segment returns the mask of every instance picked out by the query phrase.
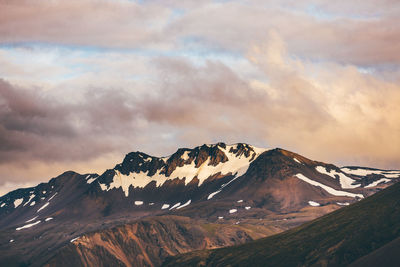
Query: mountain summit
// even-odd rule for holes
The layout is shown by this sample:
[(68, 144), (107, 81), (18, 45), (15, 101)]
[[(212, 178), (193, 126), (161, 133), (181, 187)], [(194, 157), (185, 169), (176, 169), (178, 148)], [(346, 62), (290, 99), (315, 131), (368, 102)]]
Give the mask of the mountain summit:
[(23, 265), (41, 266), (46, 263), (52, 266), (85, 265), (110, 265), (157, 266), (168, 256), (197, 249), (213, 248), (242, 243), (286, 230), (339, 208), (358, 201), (392, 184), (400, 178), (400, 172), (358, 167), (341, 167), (312, 160), (283, 149), (262, 149), (241, 143), (230, 145), (218, 143), (192, 148), (181, 148), (168, 157), (154, 157), (141, 152), (128, 153), (122, 162), (100, 175), (67, 172), (35, 187), (15, 190), (0, 198), (0, 263), (10, 266)]

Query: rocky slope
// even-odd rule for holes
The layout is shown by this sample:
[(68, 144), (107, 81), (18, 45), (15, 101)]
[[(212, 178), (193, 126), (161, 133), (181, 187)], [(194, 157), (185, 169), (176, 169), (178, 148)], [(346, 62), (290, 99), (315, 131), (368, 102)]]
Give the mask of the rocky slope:
[(398, 249), (396, 245), (400, 236), (400, 182), (386, 189), (357, 203), (336, 211), (296, 228), (277, 235), (261, 239), (241, 245), (219, 249), (198, 251), (180, 255), (167, 259), (163, 266), (243, 266), (247, 265), (256, 266), (348, 266), (351, 262), (355, 266), (370, 266), (375, 263), (379, 266), (398, 266)]
[(187, 217), (175, 216), (161, 216), (159, 217), (144, 219), (132, 224), (127, 224), (102, 231), (102, 232), (89, 233), (77, 238), (69, 245), (60, 250), (45, 266), (159, 266), (165, 257), (199, 249), (223, 247), (229, 245), (244, 243), (257, 238), (263, 237), (276, 230), (271, 227), (250, 227), (238, 225), (230, 225), (212, 224), (204, 222), (200, 223)]

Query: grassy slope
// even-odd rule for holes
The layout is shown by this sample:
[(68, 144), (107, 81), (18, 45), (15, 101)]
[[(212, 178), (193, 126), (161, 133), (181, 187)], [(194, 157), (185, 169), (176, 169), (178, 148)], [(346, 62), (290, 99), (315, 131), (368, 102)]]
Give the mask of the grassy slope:
[(400, 236), (400, 182), (372, 196), (350, 206), (346, 207), (289, 231), (242, 245), (213, 250), (204, 250), (180, 255), (166, 260), (164, 266), (313, 266), (344, 266), (369, 253)]

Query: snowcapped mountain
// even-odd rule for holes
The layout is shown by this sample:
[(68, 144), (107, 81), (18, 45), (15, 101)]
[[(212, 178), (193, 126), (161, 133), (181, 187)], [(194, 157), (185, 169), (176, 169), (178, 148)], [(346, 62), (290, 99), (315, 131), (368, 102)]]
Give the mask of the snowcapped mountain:
[(241, 177), (247, 170), (251, 162), (255, 160), (266, 149), (261, 149), (250, 146), (246, 144), (226, 145), (223, 142), (215, 145), (205, 145), (191, 149), (180, 149), (175, 153), (169, 157), (163, 158), (152, 157), (140, 152), (136, 152), (128, 154), (122, 163), (118, 165), (106, 175), (101, 176), (97, 180), (102, 190), (107, 191), (121, 188), (127, 198), (130, 192), (139, 189), (154, 185), (157, 189), (169, 184), (175, 180), (183, 181), (185, 186), (196, 183), (199, 188), (206, 180), (209, 182), (211, 177), (223, 177), (228, 176)]
[[(198, 242), (205, 245), (209, 239), (213, 247), (225, 246), (282, 231), (368, 196), (400, 179), (400, 171), (389, 171), (358, 167), (339, 168), (331, 164), (313, 161), (295, 153), (280, 149), (262, 149), (241, 143), (232, 145), (218, 144), (204, 145), (191, 149), (179, 149), (169, 157), (158, 158), (139, 152), (128, 153), (120, 164), (100, 175), (90, 174), (81, 175), (73, 172), (67, 172), (35, 187), (15, 190), (0, 198), (0, 263), (40, 266), (47, 262), (62, 266), (59, 260), (67, 256), (81, 263), (80, 255), (90, 253), (92, 258), (101, 257), (112, 262), (116, 259), (126, 263), (126, 259), (134, 265), (158, 265), (166, 256), (201, 248), (193, 243), (174, 243), (174, 249), (165, 244), (161, 247), (165, 250), (150, 255), (143, 261), (125, 251), (128, 245), (116, 237), (110, 242), (124, 247), (122, 254), (117, 257), (105, 243), (97, 243), (103, 250), (91, 247), (99, 235), (115, 236), (108, 231), (116, 226), (138, 224), (144, 218), (168, 218), (175, 222), (169, 230), (173, 236), (179, 228), (198, 233)], [(130, 236), (142, 241), (138, 246), (148, 246), (157, 247), (155, 240), (166, 240), (165, 232), (157, 230), (161, 226), (159, 219), (148, 219), (154, 231), (163, 234), (154, 240), (138, 237), (137, 227), (130, 228)], [(229, 233), (232, 238), (226, 240), (221, 237), (209, 236), (209, 225), (217, 226)], [(188, 221), (200, 229), (187, 229)], [(102, 253), (104, 249), (108, 251), (107, 256)]]

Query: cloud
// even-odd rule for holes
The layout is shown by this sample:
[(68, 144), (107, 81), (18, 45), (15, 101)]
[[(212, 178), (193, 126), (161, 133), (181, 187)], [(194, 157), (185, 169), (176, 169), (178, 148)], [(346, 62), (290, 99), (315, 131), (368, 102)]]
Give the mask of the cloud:
[(11, 191), (16, 189), (17, 188), (26, 188), (34, 186), (36, 186), (37, 185), (33, 182), (17, 183), (7, 182), (1, 186), (0, 187), (0, 197), (1, 197)]
[(1, 41), (7, 43), (32, 42), (65, 43), (75, 45), (89, 45), (104, 46), (125, 47), (140, 44), (148, 45), (159, 38), (158, 33), (169, 16), (170, 11), (160, 6), (150, 5), (143, 6), (131, 1), (108, 1), (104, 0), (96, 1), (54, 1), (50, 2), (40, 0), (35, 2), (22, 0), (16, 1), (0, 1), (0, 29)]
[(192, 143), (200, 142), (198, 136), (210, 140), (217, 137), (231, 141), (256, 140), (264, 145), (280, 146), (302, 152), (313, 158), (343, 164), (377, 165), (383, 167), (396, 167), (396, 161), (400, 156), (396, 148), (400, 141), (398, 137), (400, 127), (397, 123), (400, 115), (400, 109), (397, 104), (400, 97), (399, 84), (384, 80), (367, 73), (360, 72), (358, 68), (335, 63), (318, 63), (291, 57), (288, 53), (286, 44), (277, 32), (271, 31), (263, 44), (255, 45), (248, 53), (249, 60), (265, 74), (266, 81), (248, 78), (244, 79), (227, 66), (218, 62), (208, 62), (204, 65), (195, 67), (183, 59), (159, 58), (159, 68), (168, 73), (168, 79), (161, 79), (159, 86), (163, 90), (154, 98), (150, 98), (145, 104), (151, 103), (151, 109), (144, 107), (142, 109), (147, 120), (160, 122), (170, 125), (177, 125), (184, 134), (178, 137), (184, 138)]
[(282, 147), (315, 159), (338, 164), (352, 164), (399, 169), (400, 119), (399, 23), (396, 13), (398, 4), (387, 0), (376, 10), (377, 0), (357, 1), (282, 1), (273, 3), (262, 1), (180, 1), (145, 1), (140, 4), (130, 1), (0, 1), (0, 74), (0, 164), (1, 183), (10, 186), (35, 181), (44, 181), (69, 169), (81, 172), (101, 172), (119, 162), (125, 153), (136, 150), (159, 156), (170, 154), (178, 147), (192, 147), (203, 143), (224, 142), (245, 142), (264, 147)]
[[(134, 135), (134, 127), (128, 124), (135, 121), (134, 116), (135, 112), (129, 103), (129, 96), (118, 91), (91, 90), (87, 92), (82, 102), (72, 104), (63, 102), (53, 97), (39, 94), (34, 91), (15, 87), (4, 80), (0, 80), (0, 137), (1, 143), (5, 144), (0, 151), (0, 163), (28, 160), (61, 161), (75, 161), (92, 159), (98, 153), (105, 153), (113, 146), (119, 146), (106, 141), (118, 132), (114, 130), (131, 131)], [(93, 138), (94, 134), (99, 138)], [(119, 124), (124, 127), (117, 127)], [(72, 141), (74, 145), (70, 146)]]
[(339, 61), (343, 63), (369, 66), (379, 64), (398, 64), (400, 60), (399, 45), (400, 31), (398, 13), (400, 6), (397, 1), (350, 1), (294, 1), (290, 0), (277, 2), (253, 1), (226, 1), (222, 2), (208, 1), (191, 1), (184, 4), (180, 1), (145, 1), (139, 4), (134, 1), (43, 1), (4, 1), (0, 2), (0, 43), (23, 45), (31, 42), (109, 48), (137, 49), (163, 51), (180, 51), (190, 48), (200, 50), (214, 49), (218, 51), (229, 51), (235, 53), (244, 53), (252, 43), (260, 43), (271, 29), (276, 29), (288, 44), (289, 53), (315, 60)]
[[(209, 60), (199, 65), (184, 57), (152, 57), (148, 64), (152, 66), (152, 82), (137, 82), (138, 90), (118, 88), (86, 87), (77, 101), (61, 100), (57, 90), (46, 91), (17, 87), (4, 80), (0, 80), (0, 140), (5, 144), (0, 151), (0, 163), (9, 166), (30, 168), (39, 162), (61, 166), (77, 166), (83, 162), (103, 162), (105, 157), (117, 158), (136, 148), (151, 154), (160, 155), (171, 153), (179, 146), (193, 146), (206, 142), (248, 142), (263, 146), (278, 146), (294, 150), (316, 159), (344, 163), (362, 163), (366, 165), (376, 164), (383, 167), (393, 167), (400, 156), (396, 148), (399, 143), (399, 128), (400, 110), (397, 104), (400, 99), (399, 86), (395, 83), (383, 80), (366, 73), (361, 73), (355, 66), (345, 66), (335, 63), (317, 63), (292, 57), (288, 54), (287, 45), (276, 31), (270, 31), (264, 42), (251, 47), (247, 53), (248, 63), (257, 71), (248, 77), (241, 77), (236, 70), (217, 60)], [(39, 165), (38, 175), (43, 173), (43, 165)], [(110, 67), (120, 69), (118, 64)], [(98, 163), (92, 165), (98, 169)]]

